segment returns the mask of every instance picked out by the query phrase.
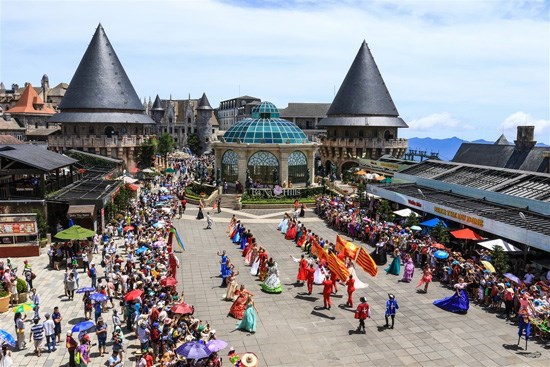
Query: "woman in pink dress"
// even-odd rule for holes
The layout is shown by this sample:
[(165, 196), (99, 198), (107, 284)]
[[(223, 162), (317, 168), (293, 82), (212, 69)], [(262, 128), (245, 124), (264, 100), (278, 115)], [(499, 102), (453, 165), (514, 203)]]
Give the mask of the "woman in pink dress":
[(423, 284), (425, 284), (424, 289), (424, 293), (427, 293), (428, 286), (432, 279), (432, 271), (429, 265), (426, 265), (423, 272), (423, 275), (418, 284), (416, 288), (420, 287)]

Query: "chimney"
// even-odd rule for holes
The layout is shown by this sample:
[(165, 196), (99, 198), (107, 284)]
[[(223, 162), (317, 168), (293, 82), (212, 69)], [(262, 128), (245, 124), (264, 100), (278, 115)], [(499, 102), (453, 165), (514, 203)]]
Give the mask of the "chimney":
[(532, 148), (536, 145), (536, 141), (534, 139), (534, 132), (535, 126), (517, 126), (517, 137), (515, 141), (514, 141), (516, 149), (521, 150), (528, 150)]

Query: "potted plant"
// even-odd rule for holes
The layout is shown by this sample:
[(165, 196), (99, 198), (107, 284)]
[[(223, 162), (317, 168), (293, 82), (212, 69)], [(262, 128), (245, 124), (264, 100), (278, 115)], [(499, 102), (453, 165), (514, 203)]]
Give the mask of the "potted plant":
[(23, 279), (21, 278), (17, 278), (16, 286), (18, 294), (18, 303), (23, 303), (27, 302), (28, 288), (27, 282)]
[(10, 294), (5, 288), (3, 282), (0, 286), (0, 313), (3, 313), (9, 310), (10, 300)]

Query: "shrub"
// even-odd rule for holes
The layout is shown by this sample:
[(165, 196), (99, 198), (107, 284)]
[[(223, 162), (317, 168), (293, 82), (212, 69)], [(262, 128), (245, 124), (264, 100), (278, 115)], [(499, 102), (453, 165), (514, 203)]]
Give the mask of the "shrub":
[(17, 278), (16, 286), (18, 294), (19, 293), (24, 293), (28, 292), (28, 287), (27, 283), (24, 279), (20, 278)]

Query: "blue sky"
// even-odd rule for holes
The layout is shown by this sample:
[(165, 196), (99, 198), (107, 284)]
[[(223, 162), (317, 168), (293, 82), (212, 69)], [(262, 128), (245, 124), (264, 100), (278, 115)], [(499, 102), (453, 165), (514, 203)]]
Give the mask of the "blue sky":
[(247, 0), (143, 1), (139, 0), (99, 1), (0, 1), (0, 80), (6, 84), (30, 82), (37, 85), (43, 73), (49, 74), (50, 83), (69, 82), (99, 22), (103, 25), (137, 92), (140, 97), (186, 98), (189, 93), (197, 99), (205, 91), (214, 107), (222, 100), (245, 94), (256, 96), (284, 107), (290, 102), (331, 102), (363, 40), (367, 41), (400, 114), (411, 127), (400, 132), (401, 137), (457, 137), (469, 140), (479, 139), (496, 140), (502, 132), (513, 141), (517, 124), (535, 124), (537, 140), (550, 145), (550, 1), (487, 0), (483, 1), (379, 1)]

